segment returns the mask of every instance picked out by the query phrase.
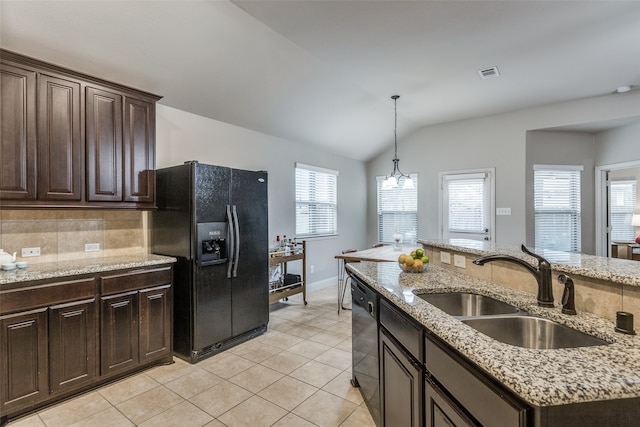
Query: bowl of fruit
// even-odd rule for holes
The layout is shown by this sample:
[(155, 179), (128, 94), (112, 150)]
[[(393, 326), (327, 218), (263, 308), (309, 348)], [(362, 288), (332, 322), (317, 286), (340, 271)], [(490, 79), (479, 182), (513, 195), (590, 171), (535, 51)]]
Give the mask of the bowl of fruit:
[(398, 258), (398, 262), (399, 266), (404, 272), (415, 273), (420, 273), (426, 270), (429, 262), (429, 257), (425, 254), (423, 249), (419, 248), (409, 254), (401, 254)]

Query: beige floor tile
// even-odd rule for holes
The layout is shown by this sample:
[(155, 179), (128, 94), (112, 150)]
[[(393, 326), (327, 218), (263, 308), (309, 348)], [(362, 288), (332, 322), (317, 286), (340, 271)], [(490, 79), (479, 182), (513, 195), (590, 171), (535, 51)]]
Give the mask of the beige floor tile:
[(213, 420), (205, 425), (204, 427), (228, 427), (221, 422), (216, 419)]
[(21, 418), (7, 424), (7, 427), (46, 427), (46, 426), (40, 417), (36, 414)]
[(203, 369), (198, 368), (176, 379), (165, 384), (165, 386), (179, 395), (187, 399), (200, 393), (218, 384), (223, 381), (223, 379), (212, 373)]
[(162, 384), (166, 383), (189, 373), (197, 368), (193, 365), (181, 359), (174, 357), (174, 363), (169, 365), (164, 365), (156, 367), (146, 372), (151, 378)]
[(218, 420), (230, 427), (244, 427), (248, 426), (255, 427), (266, 427), (270, 426), (287, 414), (286, 410), (258, 396), (255, 395), (227, 412), (218, 417)]
[(102, 396), (96, 392), (92, 392), (59, 404), (53, 407), (44, 410), (38, 413), (43, 422), (48, 426), (67, 426), (110, 408), (111, 404)]
[(321, 427), (333, 427), (338, 426), (352, 414), (359, 406), (322, 390), (319, 391), (306, 400), (291, 412)]
[(285, 333), (277, 331), (271, 331), (269, 337), (269, 344), (276, 347), (286, 350), (295, 345), (303, 341), (303, 338), (302, 338)]
[(288, 334), (296, 336), (307, 339), (319, 333), (324, 332), (324, 329), (309, 325), (305, 324), (301, 324), (295, 327), (294, 327), (287, 331), (287, 335)]
[(238, 386), (227, 381), (224, 381), (219, 384), (191, 398), (190, 402), (194, 404), (214, 417), (219, 416), (252, 396), (252, 393)]
[(301, 418), (294, 414), (288, 413), (287, 415), (276, 422), (272, 427), (317, 427), (317, 425), (310, 422)]
[(256, 365), (230, 378), (229, 381), (253, 393), (257, 393), (277, 381), (284, 376), (279, 372), (262, 365), (256, 364)]
[(124, 427), (135, 426), (129, 420), (114, 407), (110, 407), (110, 408), (95, 414), (76, 423), (70, 425), (70, 427), (94, 427), (98, 426), (103, 427)]
[(375, 423), (369, 412), (366, 408), (359, 407), (339, 426), (342, 427), (376, 427)]
[(360, 405), (364, 400), (360, 391), (360, 389), (352, 386), (350, 381), (352, 376), (349, 372), (343, 372), (323, 387), (322, 389), (344, 399), (348, 400), (356, 404)]
[(347, 322), (338, 322), (337, 324), (330, 327), (325, 330), (332, 332), (335, 332), (344, 336), (345, 337), (350, 336), (352, 331), (351, 326), (352, 325)]
[(292, 377), (300, 380), (316, 387), (320, 388), (324, 386), (340, 374), (342, 370), (312, 360), (289, 374)]
[(231, 353), (229, 356), (222, 359), (216, 359), (209, 361), (206, 363), (201, 362), (200, 367), (222, 378), (227, 379), (255, 365), (255, 363), (240, 356)]
[(346, 351), (351, 352), (352, 350), (352, 342), (351, 337), (348, 337), (333, 347)]
[(249, 346), (239, 349), (236, 354), (249, 360), (254, 362), (259, 363), (283, 351), (283, 349), (268, 344), (263, 341), (258, 341), (251, 346)]
[(318, 388), (296, 379), (288, 376), (286, 376), (262, 390), (258, 395), (271, 402), (281, 407), (290, 411), (316, 392)]
[(168, 389), (162, 386), (157, 387), (134, 397), (117, 405), (116, 408), (121, 412), (135, 424), (137, 425), (151, 418), (184, 401), (180, 396)]
[(347, 369), (352, 363), (352, 356), (351, 352), (346, 351), (334, 348), (330, 348), (330, 349), (318, 356), (314, 360), (336, 368), (342, 370)]
[(308, 338), (308, 340), (316, 342), (330, 346), (334, 346), (345, 340), (344, 335), (333, 332), (327, 332), (323, 330), (323, 331), (316, 334)]
[[(182, 402), (140, 424), (139, 427), (198, 427), (208, 425), (214, 420), (214, 418), (194, 405), (186, 401)], [(223, 426), (219, 421), (218, 426)], [(215, 424), (210, 424), (213, 427)]]
[(160, 384), (147, 375), (143, 373), (122, 380), (98, 390), (99, 393), (112, 404), (115, 405), (158, 386)]
[(288, 351), (284, 351), (261, 362), (262, 365), (283, 373), (288, 374), (311, 360), (311, 359), (305, 357)]
[(330, 349), (331, 347), (324, 344), (314, 342), (308, 340), (304, 340), (288, 349), (289, 351), (311, 359), (316, 357)]

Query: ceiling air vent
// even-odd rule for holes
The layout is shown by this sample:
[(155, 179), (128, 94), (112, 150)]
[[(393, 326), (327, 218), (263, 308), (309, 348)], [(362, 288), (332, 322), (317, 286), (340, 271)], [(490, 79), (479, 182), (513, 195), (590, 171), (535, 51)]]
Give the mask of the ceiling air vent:
[(500, 74), (497, 67), (494, 66), (494, 67), (478, 70), (478, 73), (481, 79), (487, 79), (497, 77), (501, 76), (500, 75)]

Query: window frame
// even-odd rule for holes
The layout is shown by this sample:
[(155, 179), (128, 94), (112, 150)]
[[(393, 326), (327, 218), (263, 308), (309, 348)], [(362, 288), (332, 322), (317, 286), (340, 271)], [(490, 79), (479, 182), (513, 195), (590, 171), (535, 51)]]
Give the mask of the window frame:
[[(296, 222), (295, 229), (295, 234), (296, 238), (308, 239), (313, 238), (336, 236), (338, 235), (338, 181), (339, 171), (296, 162), (294, 167), (295, 217)], [(299, 228), (300, 216), (300, 209), (301, 207), (313, 208), (313, 207), (322, 209), (308, 209), (309, 216), (308, 227), (310, 232), (304, 232)], [(304, 183), (308, 188), (308, 197), (301, 197), (304, 190), (301, 186), (303, 184), (299, 180), (299, 170), (309, 174), (310, 179)], [(321, 188), (311, 191), (315, 184), (311, 184), (310, 181), (319, 179), (333, 181), (333, 184), (329, 183), (329, 188)], [(313, 211), (329, 213), (330, 221), (333, 224), (328, 228), (318, 231), (318, 227), (329, 224), (320, 218), (321, 214), (317, 213), (314, 215)], [(318, 190), (327, 191), (333, 194), (320, 195)]]

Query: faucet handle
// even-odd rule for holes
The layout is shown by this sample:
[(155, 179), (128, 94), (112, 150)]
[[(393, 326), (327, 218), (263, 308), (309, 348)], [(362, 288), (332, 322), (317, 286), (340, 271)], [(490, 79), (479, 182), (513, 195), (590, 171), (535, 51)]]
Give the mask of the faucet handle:
[(575, 307), (575, 290), (573, 280), (569, 276), (565, 274), (558, 275), (558, 280), (560, 283), (565, 285), (564, 291), (561, 299), (562, 305), (562, 313), (572, 315), (576, 315), (577, 313)]
[(521, 246), (522, 253), (523, 252), (533, 257), (538, 260), (539, 264), (539, 267), (550, 267), (550, 264), (548, 260), (547, 260), (543, 257), (535, 253), (530, 250), (523, 244)]

